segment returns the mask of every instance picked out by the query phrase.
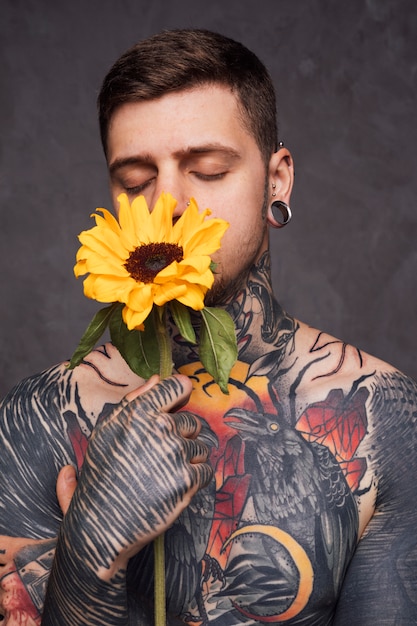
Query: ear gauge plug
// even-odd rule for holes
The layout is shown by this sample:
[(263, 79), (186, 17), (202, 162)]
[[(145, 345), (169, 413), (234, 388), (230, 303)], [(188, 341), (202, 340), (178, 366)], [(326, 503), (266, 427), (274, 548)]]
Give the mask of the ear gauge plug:
[(273, 228), (280, 228), (288, 224), (292, 217), (292, 213), (290, 208), (288, 204), (281, 200), (276, 200), (269, 206), (269, 222)]

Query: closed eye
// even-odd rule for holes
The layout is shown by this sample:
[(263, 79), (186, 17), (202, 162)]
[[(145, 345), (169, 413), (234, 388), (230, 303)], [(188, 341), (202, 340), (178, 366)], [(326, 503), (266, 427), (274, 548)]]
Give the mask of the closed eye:
[(123, 185), (123, 186), (125, 190), (128, 195), (138, 195), (140, 194), (153, 182), (154, 178), (152, 178), (141, 184), (133, 186), (129, 186)]
[(206, 181), (211, 181), (220, 180), (225, 177), (225, 176), (227, 172), (222, 172), (214, 174), (206, 174), (199, 172), (193, 172), (193, 173), (198, 179)]

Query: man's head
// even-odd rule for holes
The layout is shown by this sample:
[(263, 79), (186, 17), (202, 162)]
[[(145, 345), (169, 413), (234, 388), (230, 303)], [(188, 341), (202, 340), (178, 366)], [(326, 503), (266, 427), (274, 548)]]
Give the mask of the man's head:
[(170, 93), (186, 90), (209, 84), (219, 85), (230, 89), (237, 99), (243, 123), (254, 137), (266, 165), (277, 146), (276, 105), (273, 84), (265, 67), (255, 55), (243, 45), (219, 34), (203, 30), (185, 30), (163, 31), (135, 45), (117, 60), (105, 78), (98, 99), (100, 130), (104, 149), (107, 155), (107, 137), (110, 121), (116, 109), (124, 103), (153, 100)]
[(214, 287), (206, 302), (224, 302), (233, 297), (244, 283), (252, 266), (268, 247), (268, 224), (276, 226), (270, 207), (274, 198), (289, 202), (293, 179), (291, 156), (286, 148), (281, 147), (276, 151), (276, 131), (274, 90), (266, 70), (254, 55), (241, 45), (213, 33), (186, 30), (166, 32), (146, 40), (130, 50), (117, 61), (105, 79), (99, 99), (101, 130), (108, 164), (112, 198), (117, 211), (119, 193), (126, 193), (130, 199), (143, 194), (151, 210), (162, 191), (171, 193), (177, 201), (174, 220), (182, 214), (190, 198), (194, 197), (200, 208), (210, 207), (213, 216), (225, 219), (231, 225), (222, 240), (222, 247), (212, 259), (218, 264)]

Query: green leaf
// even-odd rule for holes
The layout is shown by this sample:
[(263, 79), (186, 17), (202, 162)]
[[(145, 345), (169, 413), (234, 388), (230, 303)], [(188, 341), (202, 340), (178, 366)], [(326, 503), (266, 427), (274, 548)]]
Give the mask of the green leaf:
[(112, 317), (109, 325), (111, 340), (113, 344), (119, 351), (122, 356), (134, 373), (145, 379), (147, 379), (154, 374), (159, 372), (159, 348), (154, 326), (152, 312), (145, 321), (145, 327), (144, 331), (134, 330), (129, 330), (122, 318), (122, 306)]
[(196, 344), (196, 337), (194, 329), (192, 325), (190, 315), (189, 308), (184, 305), (176, 300), (174, 300), (169, 303), (170, 310), (172, 314), (175, 323), (181, 336), (187, 341), (191, 343)]
[(200, 359), (205, 368), (219, 386), (223, 393), (228, 394), (227, 384), (229, 379), (230, 372), (237, 358), (237, 344), (233, 320), (225, 310), (216, 308), (206, 307), (201, 311), (203, 323), (201, 330), (199, 353)]
[(71, 358), (68, 368), (72, 369), (80, 364), (85, 356), (90, 353), (106, 329), (115, 310), (119, 306), (119, 303), (113, 303), (113, 304), (98, 311), (93, 318), (82, 337), (79, 344)]

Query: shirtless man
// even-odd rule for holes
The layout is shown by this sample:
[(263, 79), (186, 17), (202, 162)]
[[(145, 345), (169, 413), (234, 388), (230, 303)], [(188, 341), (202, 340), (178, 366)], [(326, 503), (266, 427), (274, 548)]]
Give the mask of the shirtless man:
[[(42, 620), (44, 626), (151, 624), (153, 569), (151, 540), (165, 530), (169, 623), (215, 624), (380, 625), (417, 623), (417, 503), (416, 456), (417, 385), (401, 372), (347, 344), (290, 317), (272, 296), (267, 238), (288, 219), (294, 167), (290, 153), (277, 139), (273, 87), (263, 64), (243, 46), (218, 35), (201, 31), (171, 31), (146, 40), (125, 54), (107, 74), (99, 99), (101, 133), (108, 163), (113, 200), (123, 191), (132, 199), (142, 193), (151, 207), (163, 190), (178, 199), (177, 216), (184, 210), (190, 197), (231, 223), (218, 253), (216, 281), (208, 303), (226, 307), (235, 323), (240, 355), (229, 380), (229, 395), (223, 395), (199, 363), (193, 347), (173, 337), (174, 363), (179, 374), (160, 382), (154, 378), (145, 383), (132, 373), (115, 348), (108, 344), (94, 351), (72, 372), (62, 364), (23, 382), (4, 401), (1, 419), (2, 430), (0, 528), (3, 559), (3, 602), (7, 624), (40, 624), (47, 577), (49, 582)], [(69, 464), (83, 470), (64, 520), (54, 492), (59, 469)], [(59, 499), (65, 512), (75, 484), (72, 470), (66, 467), (58, 482)], [(5, 536), (31, 538), (12, 540)]]

